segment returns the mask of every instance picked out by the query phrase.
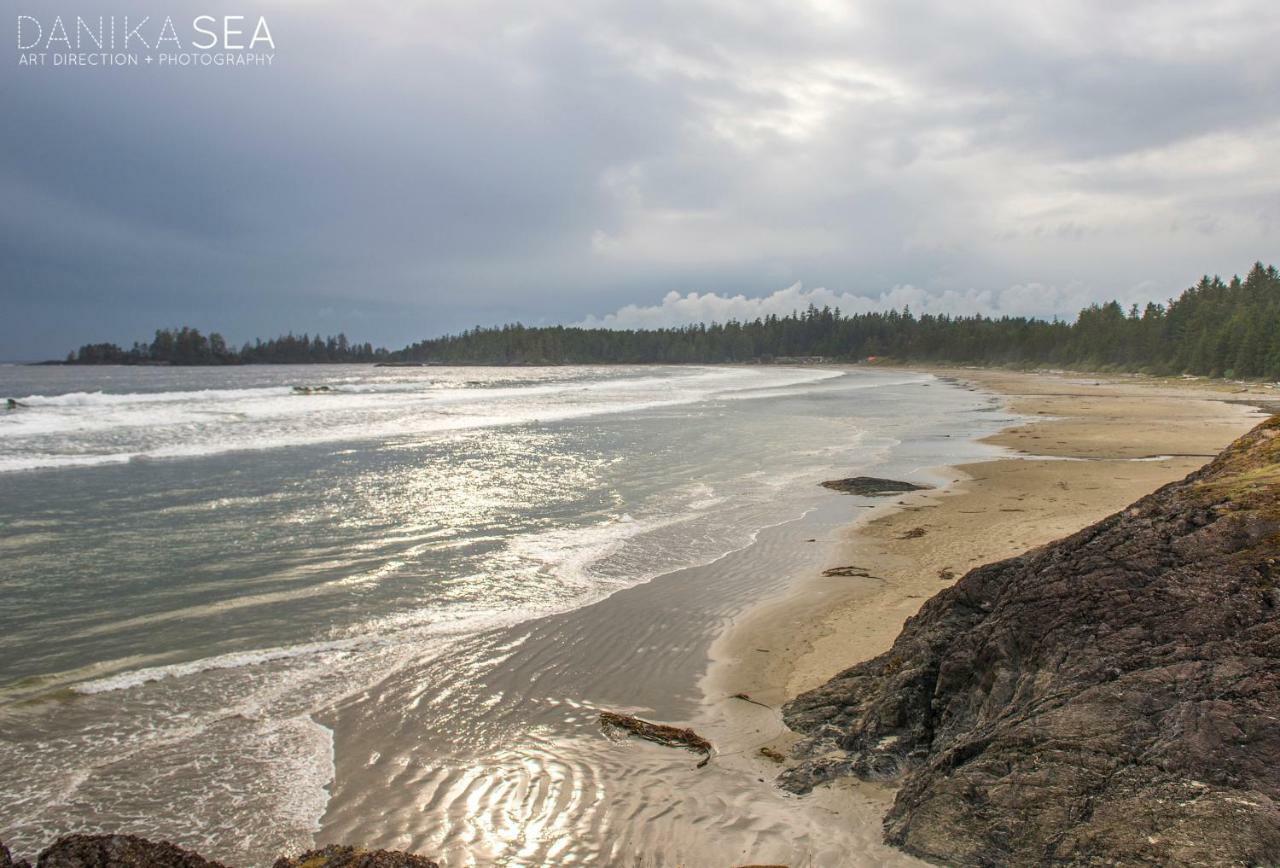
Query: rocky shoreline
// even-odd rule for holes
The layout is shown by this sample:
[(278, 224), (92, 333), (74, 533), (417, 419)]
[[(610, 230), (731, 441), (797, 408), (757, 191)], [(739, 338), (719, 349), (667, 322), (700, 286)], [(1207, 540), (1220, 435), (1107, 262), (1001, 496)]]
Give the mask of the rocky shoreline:
[[(154, 842), (134, 835), (74, 834), (62, 837), (39, 854), (34, 868), (228, 868), (228, 866), (166, 841)], [(399, 851), (377, 850), (363, 850), (347, 846), (331, 845), (324, 848), (308, 851), (296, 857), (279, 857), (271, 868), (439, 868), (439, 864), (424, 857)], [(32, 868), (26, 860), (14, 860), (4, 843), (0, 843), (0, 868)]]
[(911, 617), (891, 649), (786, 704), (785, 721), (807, 737), (796, 748), (802, 763), (784, 773), (780, 782), (797, 793), (845, 775), (902, 783), (885, 823), (886, 840), (918, 856), (951, 864), (1280, 864), (1280, 621), (1280, 420), (1272, 419), (1237, 441), (1208, 466), (1076, 534), (1020, 556), (974, 569)]

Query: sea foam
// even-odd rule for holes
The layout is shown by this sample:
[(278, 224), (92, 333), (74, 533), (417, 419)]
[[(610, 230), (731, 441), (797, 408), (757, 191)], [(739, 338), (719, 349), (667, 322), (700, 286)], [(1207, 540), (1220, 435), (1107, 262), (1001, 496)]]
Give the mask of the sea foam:
[(47, 468), (73, 469), (154, 459), (165, 460), (202, 457), (236, 451), (273, 449), (341, 442), (384, 441), (470, 429), (548, 422), (688, 404), (715, 398), (762, 398), (777, 395), (777, 389), (816, 383), (842, 375), (840, 371), (779, 368), (676, 368), (659, 376), (567, 369), (556, 381), (539, 374), (522, 383), (509, 375), (477, 381), (444, 377), (362, 381), (340, 376), (326, 391), (301, 394), (285, 384), (258, 387), (114, 393), (102, 390), (28, 395), (19, 399), (26, 407), (0, 417), (0, 473)]

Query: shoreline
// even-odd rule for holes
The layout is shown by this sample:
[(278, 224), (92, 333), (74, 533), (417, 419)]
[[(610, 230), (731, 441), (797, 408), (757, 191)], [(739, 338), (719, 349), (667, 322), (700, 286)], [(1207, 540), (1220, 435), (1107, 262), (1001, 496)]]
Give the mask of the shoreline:
[[(539, 829), (552, 818), (581, 836), (573, 845), (605, 862), (644, 853), (651, 863), (721, 864), (720, 860), (821, 865), (922, 865), (881, 840), (880, 821), (896, 796), (894, 787), (846, 778), (800, 799), (774, 786), (780, 763), (759, 753), (762, 746), (784, 754), (796, 739), (781, 722), (781, 703), (889, 647), (907, 616), (972, 567), (1065, 535), (1200, 465), (1255, 420), (1235, 384), (1102, 382), (1096, 378), (997, 371), (912, 368), (915, 391), (890, 407), (915, 419), (915, 439), (886, 437), (851, 451), (840, 425), (825, 430), (810, 446), (839, 449), (840, 458), (823, 463), (827, 479), (862, 472), (862, 457), (890, 442), (907, 443), (894, 460), (864, 470), (940, 487), (866, 501), (822, 491), (811, 451), (789, 449), (796, 473), (778, 481), (782, 491), (805, 479), (796, 517), (756, 530), (749, 543), (706, 563), (674, 570), (585, 606), (478, 635), (458, 648), (471, 667), (431, 652), (382, 671), (373, 687), (326, 705), (313, 705), (318, 694), (301, 695), (311, 723), (290, 715), (290, 731), (312, 739), (315, 725), (330, 729), (330, 771), (319, 829), (304, 833), (311, 845), (350, 842), (419, 852), (445, 860), (544, 846), (542, 839), (513, 840), (507, 831), (515, 792), (524, 818), (514, 829)], [(682, 751), (602, 739), (596, 717), (599, 710), (616, 710), (695, 730), (718, 747), (709, 768), (695, 767)], [(856, 566), (869, 575), (821, 576), (826, 568)], [(257, 726), (254, 718), (231, 716), (229, 726)], [(180, 840), (203, 851), (210, 845), (187, 835)], [(299, 849), (290, 842), (261, 850)]]
[[(977, 566), (1011, 557), (1068, 535), (1123, 508), (1139, 498), (1194, 471), (1275, 408), (1276, 391), (1224, 382), (978, 369), (908, 368), (999, 398), (1002, 408), (1021, 420), (979, 441), (1005, 451), (994, 459), (929, 469), (950, 485), (887, 498), (840, 533), (823, 568), (858, 566), (871, 577), (823, 577), (820, 570), (794, 582), (783, 594), (759, 604), (727, 628), (713, 644), (711, 666), (703, 683), (708, 699), (742, 691), (775, 709), (847, 668), (888, 650), (904, 624), (927, 600)], [(843, 779), (828, 787), (863, 806), (878, 806), (881, 816), (893, 802), (895, 787)], [(785, 755), (799, 737), (780, 724), (781, 732), (764, 747)], [(756, 768), (771, 779), (782, 766), (757, 755)]]

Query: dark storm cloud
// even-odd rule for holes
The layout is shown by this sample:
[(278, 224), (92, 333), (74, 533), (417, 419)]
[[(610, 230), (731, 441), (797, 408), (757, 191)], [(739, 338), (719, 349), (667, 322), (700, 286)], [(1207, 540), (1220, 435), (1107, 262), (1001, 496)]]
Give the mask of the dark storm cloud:
[(197, 13), (267, 15), (278, 48), (272, 69), (103, 70), (21, 69), (12, 63), (1, 91), (0, 167), (3, 274), (0, 358), (49, 356), (87, 339), (131, 339), (156, 326), (189, 321), (242, 338), (286, 329), (338, 331), (393, 344), (483, 321), (574, 321), (623, 309), (608, 322), (666, 322), (830, 297), (850, 305), (1064, 314), (1094, 298), (1168, 296), (1201, 272), (1243, 269), (1255, 258), (1276, 258), (1280, 158), (1269, 144), (1280, 129), (1280, 64), (1274, 52), (1280, 17), (1272, 3), (1049, 4), (910, 2), (880, 3), (370, 3), (150, 4), (142, 0), (21, 2), (13, 15), (171, 15), (181, 26)]

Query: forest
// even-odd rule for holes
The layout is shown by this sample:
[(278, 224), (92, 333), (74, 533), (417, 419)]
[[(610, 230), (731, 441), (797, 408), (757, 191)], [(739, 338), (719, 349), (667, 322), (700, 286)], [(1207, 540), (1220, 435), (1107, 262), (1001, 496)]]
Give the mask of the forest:
[(829, 361), (862, 361), (868, 358), (989, 365), (1046, 365), (1096, 370), (1138, 371), (1161, 375), (1185, 373), (1215, 377), (1280, 379), (1280, 272), (1257, 262), (1244, 278), (1205, 277), (1166, 304), (1153, 302), (1126, 310), (1115, 301), (1082, 309), (1074, 322), (1008, 317), (914, 315), (910, 310), (845, 315), (838, 309), (812, 307), (785, 316), (648, 330), (587, 329), (568, 326), (527, 327), (519, 324), (471, 329), (458, 334), (424, 340), (396, 352), (348, 342), (344, 335), (326, 338), (290, 335), (232, 350), (216, 332), (207, 336), (191, 328), (158, 331), (154, 341), (125, 350), (112, 344), (87, 345), (67, 358), (72, 364), (233, 364), (334, 362), (376, 362), (519, 365), (566, 364), (778, 362), (797, 357), (822, 357)]
[(206, 335), (196, 328), (185, 327), (157, 330), (151, 343), (136, 342), (127, 350), (113, 343), (86, 344), (67, 356), (66, 364), (177, 365), (293, 364), (320, 363), (369, 363), (387, 360), (391, 354), (384, 348), (375, 349), (370, 343), (354, 344), (343, 334), (323, 338), (306, 334), (295, 336), (291, 334), (264, 341), (260, 340), (245, 344), (238, 350), (231, 348), (220, 333), (212, 332)]

